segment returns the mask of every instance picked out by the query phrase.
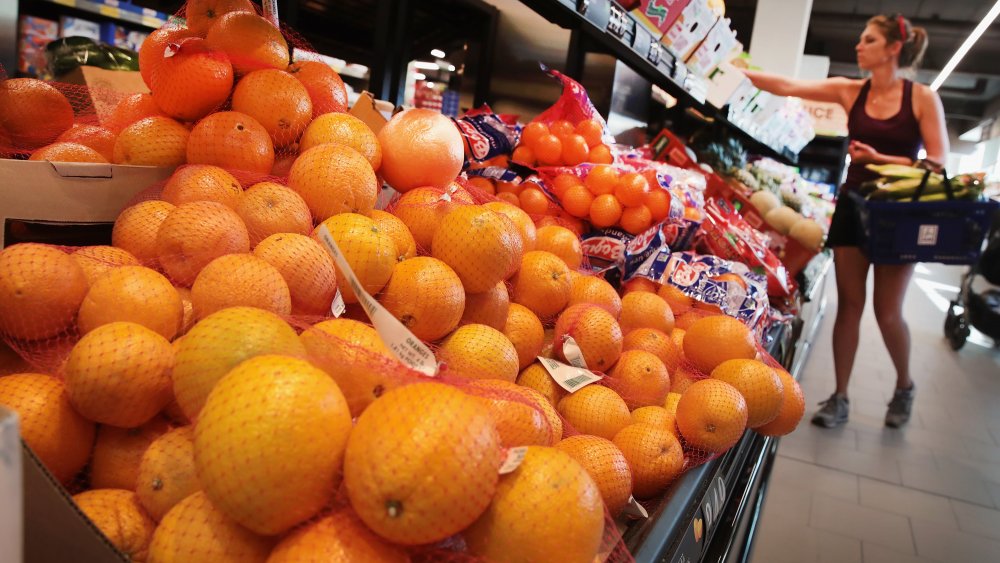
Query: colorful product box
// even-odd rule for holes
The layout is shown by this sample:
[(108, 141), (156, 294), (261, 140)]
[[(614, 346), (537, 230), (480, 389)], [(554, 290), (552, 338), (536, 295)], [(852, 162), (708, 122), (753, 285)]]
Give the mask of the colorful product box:
[(641, 0), (638, 7), (631, 9), (630, 12), (636, 20), (649, 30), (657, 38), (661, 38), (692, 0)]
[(48, 43), (58, 38), (59, 32), (59, 22), (30, 16), (21, 16), (19, 22), (18, 61), (18, 71), (24, 74), (37, 77), (44, 77), (46, 73), (47, 61), (45, 55), (45, 49)]
[(662, 43), (668, 46), (682, 60), (686, 61), (694, 52), (708, 34), (715, 23), (719, 18), (715, 11), (708, 6), (707, 0), (692, 0), (685, 8), (663, 36)]
[(101, 41), (101, 26), (97, 23), (92, 21), (74, 17), (62, 16), (60, 19), (60, 37), (86, 37), (96, 41)]

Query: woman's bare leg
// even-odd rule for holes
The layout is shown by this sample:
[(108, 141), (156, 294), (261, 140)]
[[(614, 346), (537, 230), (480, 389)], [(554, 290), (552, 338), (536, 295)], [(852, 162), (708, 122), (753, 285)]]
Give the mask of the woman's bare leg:
[(858, 247), (845, 247), (834, 247), (835, 271), (838, 295), (837, 312), (833, 332), (833, 347), (837, 394), (846, 397), (849, 381), (853, 367), (858, 346), (860, 323), (866, 300), (866, 285), (869, 263), (867, 258)]
[(912, 384), (909, 368), (910, 344), (910, 334), (902, 313), (904, 299), (914, 268), (912, 264), (905, 265), (876, 265), (874, 269), (874, 284), (873, 303), (875, 315), (884, 341), (897, 373), (897, 389), (909, 389)]

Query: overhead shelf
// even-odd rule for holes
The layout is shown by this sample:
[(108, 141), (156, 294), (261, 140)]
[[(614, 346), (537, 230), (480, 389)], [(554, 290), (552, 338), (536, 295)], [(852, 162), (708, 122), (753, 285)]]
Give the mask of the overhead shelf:
[(120, 3), (116, 6), (112, 3), (105, 3), (86, 0), (45, 0), (43, 1), (72, 8), (152, 29), (156, 29), (167, 23), (167, 15), (148, 8), (143, 8), (129, 4)]

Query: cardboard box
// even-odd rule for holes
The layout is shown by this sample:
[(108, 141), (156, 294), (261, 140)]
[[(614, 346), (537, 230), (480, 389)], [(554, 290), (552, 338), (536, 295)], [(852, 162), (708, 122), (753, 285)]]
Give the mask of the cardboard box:
[(0, 201), (4, 202), (0, 209), (0, 248), (19, 242), (33, 241), (72, 245), (110, 244), (110, 228), (120, 212), (136, 195), (157, 182), (167, 179), (173, 171), (169, 168), (82, 163), (55, 163), (34, 161), (0, 160), (0, 177), (8, 179), (0, 183)]
[(56, 78), (56, 81), (69, 84), (85, 85), (92, 89), (91, 98), (98, 117), (101, 121), (105, 121), (110, 115), (120, 100), (127, 94), (150, 92), (139, 72), (133, 71), (108, 70), (90, 66), (79, 66), (73, 70)]
[(642, 0), (638, 2), (639, 6), (630, 10), (632, 16), (657, 38), (661, 38), (671, 26), (691, 0)]
[(375, 99), (368, 91), (363, 92), (349, 112), (353, 116), (363, 121), (377, 134), (393, 114), (395, 107), (389, 102)]
[(0, 498), (4, 499), (0, 504), (0, 561), (19, 562), (23, 557), (23, 486), (21, 458), (21, 445), (18, 428), (18, 418), (15, 412), (0, 405)]

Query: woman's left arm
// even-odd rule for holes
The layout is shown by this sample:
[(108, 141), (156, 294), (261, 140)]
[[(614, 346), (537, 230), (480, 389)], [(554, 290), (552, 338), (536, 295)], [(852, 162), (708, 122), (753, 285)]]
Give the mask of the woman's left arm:
[(943, 106), (940, 98), (935, 91), (924, 85), (914, 84), (914, 95), (916, 103), (916, 112), (927, 160), (931, 161), (942, 166), (945, 164), (949, 150), (949, 139), (946, 127)]

